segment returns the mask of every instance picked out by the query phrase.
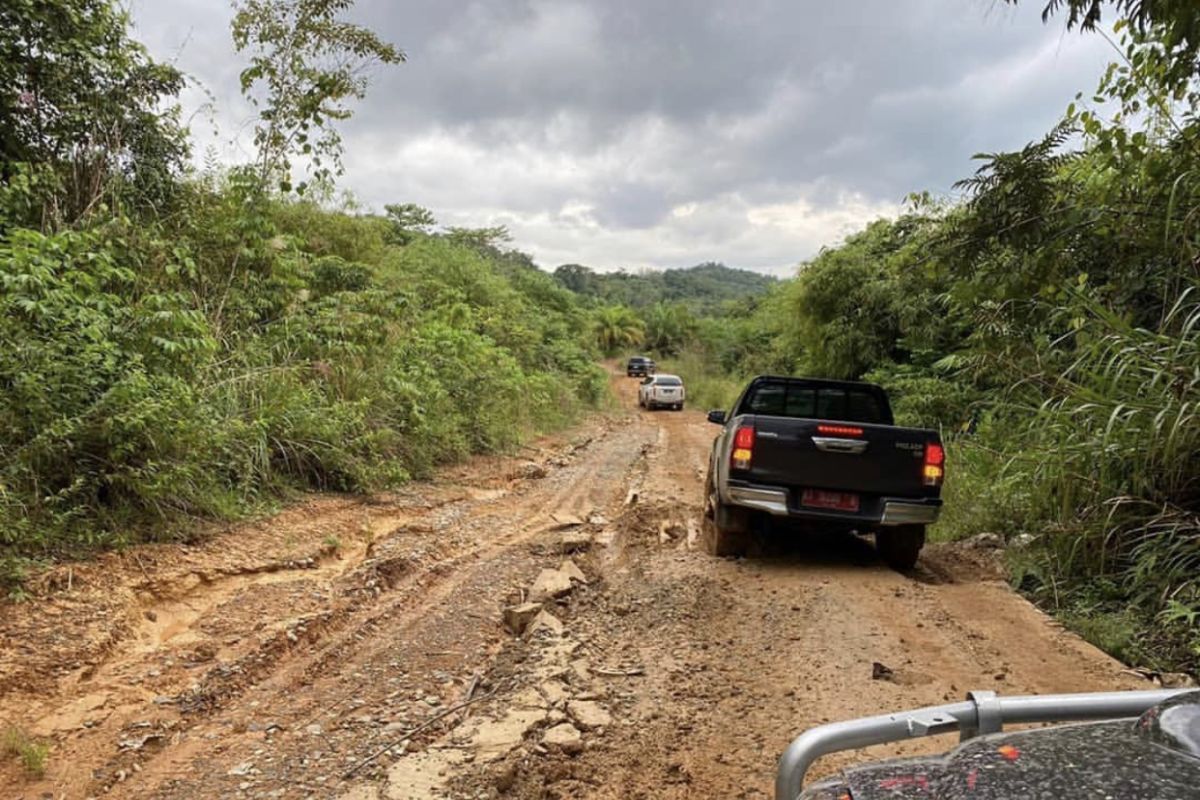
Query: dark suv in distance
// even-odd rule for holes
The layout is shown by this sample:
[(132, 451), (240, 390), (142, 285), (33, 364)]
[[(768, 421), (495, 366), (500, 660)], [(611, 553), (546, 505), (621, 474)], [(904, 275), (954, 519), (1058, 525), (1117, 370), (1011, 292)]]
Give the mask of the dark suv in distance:
[(656, 369), (656, 364), (652, 359), (642, 356), (634, 356), (627, 361), (627, 377), (644, 377), (655, 373)]

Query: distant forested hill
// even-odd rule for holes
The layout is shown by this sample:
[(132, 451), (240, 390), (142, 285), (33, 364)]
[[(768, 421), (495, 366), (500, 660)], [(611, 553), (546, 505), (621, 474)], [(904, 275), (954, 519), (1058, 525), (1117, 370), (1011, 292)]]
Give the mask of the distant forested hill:
[(604, 303), (641, 308), (661, 302), (686, 304), (695, 312), (711, 311), (730, 301), (763, 294), (777, 282), (775, 278), (751, 271), (731, 268), (722, 264), (709, 262), (688, 268), (634, 274), (623, 271), (602, 274), (579, 264), (562, 265), (554, 271), (555, 278), (565, 287), (585, 297), (592, 297)]

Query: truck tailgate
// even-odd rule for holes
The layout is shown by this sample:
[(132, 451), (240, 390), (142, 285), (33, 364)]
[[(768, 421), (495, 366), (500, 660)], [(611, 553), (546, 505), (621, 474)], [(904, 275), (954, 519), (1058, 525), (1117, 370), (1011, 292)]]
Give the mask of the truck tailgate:
[[(770, 416), (751, 417), (755, 431), (755, 440), (750, 474), (751, 480), (766, 484), (882, 495), (919, 496), (925, 494), (922, 473), (925, 443), (933, 438), (930, 431), (884, 425), (844, 423)], [(791, 502), (799, 504), (799, 497)]]

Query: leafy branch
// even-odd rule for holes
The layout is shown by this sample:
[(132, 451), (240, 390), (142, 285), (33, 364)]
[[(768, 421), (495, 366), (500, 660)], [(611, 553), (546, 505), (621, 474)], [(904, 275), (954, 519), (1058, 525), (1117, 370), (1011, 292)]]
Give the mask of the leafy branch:
[[(353, 0), (243, 0), (237, 4), (231, 32), (237, 51), (251, 50), (250, 65), (241, 72), (241, 92), (260, 110), (254, 138), (258, 151), (257, 169), (261, 181), (277, 180), (282, 191), (290, 191), (292, 159), (298, 156), (308, 159), (314, 179), (326, 181), (341, 172), (342, 139), (334, 124), (350, 118), (349, 102), (365, 97), (371, 68), (378, 64), (404, 63), (406, 54), (367, 28), (339, 18), (353, 7)], [(302, 183), (295, 188), (302, 194), (308, 184)]]

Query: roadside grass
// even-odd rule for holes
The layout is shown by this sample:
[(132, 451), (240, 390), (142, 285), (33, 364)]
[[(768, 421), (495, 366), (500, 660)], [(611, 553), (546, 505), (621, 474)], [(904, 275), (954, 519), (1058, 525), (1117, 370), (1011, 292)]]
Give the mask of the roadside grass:
[(10, 725), (4, 728), (0, 735), (0, 754), (18, 761), (29, 776), (39, 779), (45, 775), (50, 749), (49, 744), (35, 740), (18, 727)]
[(929, 529), (930, 540), (937, 542), (957, 541), (984, 532), (996, 533), (1008, 538), (1025, 531), (1021, 525), (1029, 500), (1029, 493), (1020, 476), (1002, 474), (1003, 456), (966, 435), (946, 435), (944, 439), (946, 454), (946, 472), (942, 495), (944, 503), (939, 521)]
[(1077, 633), (1087, 641), (1105, 652), (1126, 663), (1136, 662), (1140, 653), (1135, 644), (1139, 627), (1139, 620), (1127, 610), (1115, 611), (1103, 611), (1085, 608), (1062, 610), (1057, 616), (1064, 625)]
[(723, 373), (719, 367), (701, 354), (693, 351), (686, 351), (676, 356), (665, 358), (658, 362), (659, 371), (679, 375), (684, 382), (688, 405), (705, 410), (720, 409), (729, 409), (744, 386), (744, 382), (741, 378)]

